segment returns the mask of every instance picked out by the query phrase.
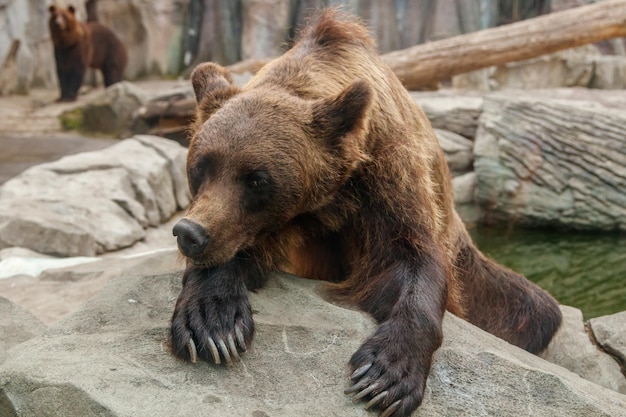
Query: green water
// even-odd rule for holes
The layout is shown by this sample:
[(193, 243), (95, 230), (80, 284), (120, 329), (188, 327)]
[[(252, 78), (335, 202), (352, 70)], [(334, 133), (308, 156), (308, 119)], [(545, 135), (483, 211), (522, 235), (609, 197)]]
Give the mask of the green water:
[(579, 308), (586, 319), (614, 313), (626, 310), (626, 235), (615, 235), (529, 230), (508, 230), (480, 227), (469, 231), (481, 250), (491, 258), (523, 274), (549, 292), (561, 303)]

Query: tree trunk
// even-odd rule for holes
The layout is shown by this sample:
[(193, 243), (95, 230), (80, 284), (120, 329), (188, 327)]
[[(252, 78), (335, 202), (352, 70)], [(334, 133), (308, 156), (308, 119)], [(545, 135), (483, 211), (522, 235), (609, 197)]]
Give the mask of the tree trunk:
[(524, 60), (565, 49), (612, 38), (626, 36), (626, 0), (606, 0), (598, 3), (538, 17), (515, 23), (432, 42), (384, 54), (383, 59), (402, 81), (407, 89), (417, 89), (430, 85), (458, 74), (508, 62)]

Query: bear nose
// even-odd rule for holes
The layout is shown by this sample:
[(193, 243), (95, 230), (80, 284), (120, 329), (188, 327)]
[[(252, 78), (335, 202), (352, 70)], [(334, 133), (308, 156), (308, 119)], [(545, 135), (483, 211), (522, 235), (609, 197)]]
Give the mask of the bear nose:
[(182, 219), (173, 227), (173, 235), (177, 237), (178, 247), (185, 256), (195, 257), (201, 254), (207, 247), (209, 239), (207, 232), (202, 226), (188, 219)]

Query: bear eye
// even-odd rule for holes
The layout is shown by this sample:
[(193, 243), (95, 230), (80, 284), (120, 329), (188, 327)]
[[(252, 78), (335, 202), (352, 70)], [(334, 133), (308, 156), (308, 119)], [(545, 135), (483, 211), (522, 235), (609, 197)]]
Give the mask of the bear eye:
[(244, 199), (243, 203), (245, 208), (250, 211), (259, 211), (271, 201), (274, 189), (274, 184), (271, 175), (266, 170), (256, 170), (242, 176), (242, 181), (245, 187)]
[(259, 170), (257, 171), (253, 171), (244, 175), (243, 180), (247, 188), (252, 189), (259, 189), (270, 185), (271, 181), (271, 176), (267, 171), (263, 170)]
[(191, 164), (188, 170), (188, 178), (192, 193), (194, 195), (196, 194), (203, 183), (207, 181), (210, 177), (214, 175), (216, 167), (215, 160), (212, 156), (203, 156), (195, 161), (193, 164)]

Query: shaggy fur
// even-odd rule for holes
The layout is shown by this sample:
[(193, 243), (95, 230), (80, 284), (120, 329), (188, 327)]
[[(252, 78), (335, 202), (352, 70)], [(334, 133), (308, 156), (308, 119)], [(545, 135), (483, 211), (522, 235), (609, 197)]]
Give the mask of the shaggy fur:
[(442, 342), (442, 319), (445, 309), (535, 354), (545, 348), (562, 320), (557, 303), (545, 292), (521, 276), (490, 261), (476, 249), (454, 208), (449, 169), (428, 120), (387, 66), (383, 64), (365, 27), (354, 19), (331, 8), (323, 12), (288, 53), (266, 65), (244, 88), (235, 87), (227, 71), (213, 63), (200, 65), (191, 76), (199, 107), (188, 155), (188, 176), (194, 198), (186, 217), (174, 229), (181, 251), (189, 261), (172, 320), (171, 342), (173, 354), (183, 359), (233, 362), (249, 344), (255, 331), (246, 291), (262, 287), (271, 272), (285, 270), (304, 277), (327, 280), (333, 295), (371, 314), (380, 326), (350, 359), (355, 385), (348, 393), (363, 391), (359, 397), (394, 416), (407, 416), (421, 403), (433, 353)]

